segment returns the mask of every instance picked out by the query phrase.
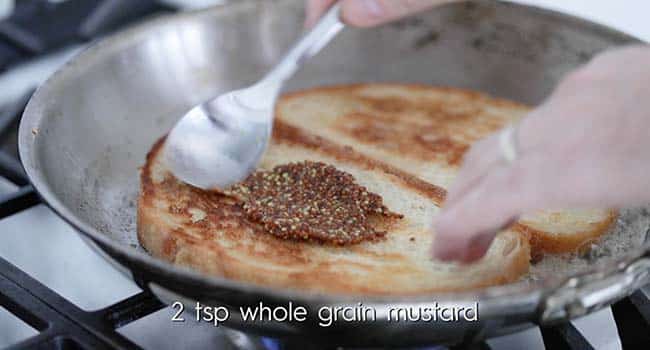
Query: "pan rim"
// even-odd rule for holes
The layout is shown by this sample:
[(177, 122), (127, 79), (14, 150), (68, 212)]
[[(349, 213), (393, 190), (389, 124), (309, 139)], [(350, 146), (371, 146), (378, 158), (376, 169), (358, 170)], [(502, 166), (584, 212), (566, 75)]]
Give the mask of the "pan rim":
[[(558, 288), (568, 279), (584, 274), (597, 272), (614, 265), (627, 264), (644, 254), (644, 248), (630, 252), (606, 264), (597, 264), (577, 274), (559, 278), (553, 277), (534, 285), (513, 284), (489, 287), (478, 291), (429, 293), (413, 296), (388, 295), (382, 296), (343, 294), (327, 294), (308, 292), (293, 289), (289, 290), (279, 289), (246, 282), (202, 274), (196, 271), (174, 265), (126, 246), (105, 235), (72, 212), (52, 190), (45, 176), (39, 170), (36, 148), (37, 137), (31, 133), (46, 118), (43, 112), (46, 98), (51, 87), (77, 73), (79, 68), (92, 63), (98, 58), (121, 50), (136, 43), (159, 28), (159, 24), (172, 22), (178, 24), (204, 16), (215, 18), (227, 15), (226, 11), (243, 11), (253, 6), (261, 6), (262, 0), (247, 0), (218, 6), (205, 10), (198, 10), (177, 14), (161, 16), (114, 34), (84, 49), (61, 67), (40, 86), (29, 100), (20, 122), (18, 140), (20, 158), (27, 175), (33, 187), (45, 204), (79, 233), (95, 242), (103, 249), (108, 249), (126, 259), (164, 273), (177, 280), (183, 280), (214, 290), (228, 290), (255, 294), (262, 298), (289, 300), (300, 302), (339, 303), (355, 301), (361, 297), (370, 303), (391, 303), (410, 302), (451, 301), (459, 303), (479, 301), (484, 304), (502, 301), (504, 297), (509, 297), (509, 303), (529, 303), (532, 297), (537, 304), (544, 293)], [(622, 40), (639, 41), (636, 38), (599, 24), (570, 15), (529, 5), (508, 2), (502, 5), (517, 7), (551, 19), (564, 21)], [(286, 3), (298, 0), (279, 0)], [(125, 266), (123, 262), (117, 261), (120, 265)], [(646, 243), (645, 251), (650, 248)]]

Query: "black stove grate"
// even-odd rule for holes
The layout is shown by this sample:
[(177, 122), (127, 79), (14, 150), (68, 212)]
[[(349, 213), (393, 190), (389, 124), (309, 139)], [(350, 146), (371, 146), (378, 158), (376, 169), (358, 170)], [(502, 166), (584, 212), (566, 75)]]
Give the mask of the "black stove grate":
[(46, 53), (61, 47), (95, 38), (150, 14), (173, 10), (172, 8), (153, 0), (70, 0), (59, 2), (44, 0), (21, 0), (16, 2), (12, 15), (8, 18), (0, 22), (0, 71), (17, 62)]
[[(99, 349), (103, 348), (122, 349), (138, 348), (135, 344), (117, 332), (118, 328), (161, 309), (165, 306), (148, 292), (142, 292), (98, 311), (87, 312), (74, 305), (9, 262), (0, 257), (0, 305), (38, 331), (37, 335), (10, 347), (17, 349)], [(0, 220), (11, 215), (30, 208), (41, 203), (40, 199), (30, 184), (17, 158), (8, 152), (0, 150), (0, 175), (19, 186), (18, 190), (0, 197)], [(7, 134), (9, 127), (16, 125), (25, 105), (25, 101), (18, 101), (15, 106), (11, 106), (0, 115), (0, 135)]]
[[(122, 301), (97, 311), (88, 312), (81, 309), (10, 263), (0, 257), (0, 305), (38, 331), (37, 335), (12, 346), (16, 349), (95, 349), (99, 348), (122, 349), (131, 349), (139, 347), (116, 331), (123, 326), (161, 309), (165, 306), (146, 290)], [(0, 72), (9, 66), (40, 55), (64, 46), (94, 38), (143, 16), (172, 10), (152, 0), (70, 0), (56, 4), (45, 0), (20, 0), (11, 18), (0, 22)], [(16, 131), (19, 118), (33, 90), (12, 104), (0, 110), (0, 176), (4, 177), (19, 187), (15, 192), (0, 197), (0, 220), (41, 203), (25, 175), (16, 153)], [(611, 306), (624, 349), (648, 348), (650, 344), (650, 302), (643, 292), (639, 291)], [(555, 326), (542, 328), (542, 335), (547, 349), (592, 349), (591, 345), (573, 325), (569, 322)], [(453, 346), (452, 349), (490, 349), (489, 345), (485, 342)], [(296, 348), (289, 343), (266, 341), (275, 349)]]
[[(40, 348), (67, 349), (96, 349), (101, 348), (130, 349), (138, 347), (115, 330), (120, 327), (161, 309), (165, 306), (148, 292), (142, 292), (99, 311), (85, 312), (10, 263), (0, 257), (0, 305), (38, 331), (37, 335), (12, 346), (18, 349)], [(0, 21), (0, 73), (14, 65), (73, 44), (79, 44), (103, 35), (144, 17), (174, 10), (154, 0), (70, 0), (56, 3), (48, 0), (19, 0), (9, 18)], [(17, 157), (16, 132), (19, 119), (33, 90), (31, 90), (17, 101), (0, 109), (0, 175), (20, 187), (15, 192), (0, 196), (0, 220), (41, 203), (40, 199), (30, 184)]]
[(127, 349), (138, 348), (135, 344), (120, 334), (116, 332), (117, 328), (139, 318), (161, 309), (164, 305), (147, 292), (142, 292), (123, 301), (98, 311), (88, 312), (82, 310), (0, 257), (0, 304), (12, 313), (37, 330), (39, 334), (12, 346), (16, 349), (47, 348), (64, 348), (99, 349), (103, 348), (120, 349)]

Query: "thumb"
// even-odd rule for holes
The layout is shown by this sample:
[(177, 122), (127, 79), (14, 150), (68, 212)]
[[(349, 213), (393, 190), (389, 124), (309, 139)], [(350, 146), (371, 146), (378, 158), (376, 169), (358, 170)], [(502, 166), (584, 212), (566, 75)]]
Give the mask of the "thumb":
[(460, 0), (348, 0), (343, 2), (343, 6), (342, 15), (345, 22), (351, 25), (363, 27), (369, 27), (392, 21), (433, 7), (447, 3), (455, 2)]
[(310, 28), (314, 26), (318, 20), (336, 0), (308, 0), (306, 5), (305, 28)]

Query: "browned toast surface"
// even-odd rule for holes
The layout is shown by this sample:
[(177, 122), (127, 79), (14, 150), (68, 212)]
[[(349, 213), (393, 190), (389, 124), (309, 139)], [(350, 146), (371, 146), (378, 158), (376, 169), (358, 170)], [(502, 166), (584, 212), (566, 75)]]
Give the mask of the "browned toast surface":
[(405, 295), (441, 291), (465, 290), (514, 281), (527, 271), (530, 256), (528, 242), (512, 230), (501, 233), (481, 263), (465, 266), (432, 261), (428, 253), (432, 238), (428, 226), (438, 209), (436, 205), (440, 198), (440, 189), (392, 167), (287, 125), (280, 121), (276, 126), (273, 141), (260, 167), (266, 170), (280, 164), (304, 160), (324, 162), (350, 174), (371, 192), (379, 194), (388, 209), (404, 216), (384, 227), (388, 230), (385, 239), (341, 247), (279, 238), (266, 232), (244, 215), (241, 205), (231, 198), (218, 193), (203, 191), (179, 182), (166, 170), (161, 155), (162, 141), (158, 142), (149, 154), (141, 175), (142, 193), (138, 205), (138, 234), (140, 242), (154, 256), (213, 275), (270, 286), (305, 290), (324, 293), (367, 294), (396, 294)]
[(453, 180), (464, 153), (472, 143), (521, 118), (529, 109), (522, 105), (470, 91), (415, 85), (393, 84), (359, 84), (312, 89), (286, 95), (278, 102), (272, 142), (260, 165), (260, 170), (269, 170), (284, 164), (308, 161), (326, 164), (351, 175), (358, 184), (381, 197), (388, 210), (401, 215), (401, 219), (382, 222), (381, 229), (387, 231), (383, 239), (342, 246), (334, 246), (313, 242), (280, 238), (265, 231), (258, 222), (251, 221), (239, 201), (225, 195), (200, 190), (179, 182), (169, 173), (162, 159), (162, 139), (152, 148), (141, 174), (141, 194), (138, 205), (138, 237), (143, 246), (152, 254), (175, 264), (192, 268), (209, 274), (257, 284), (327, 293), (375, 294), (418, 294), (439, 291), (466, 290), (514, 281), (527, 272), (531, 256), (574, 251), (596, 240), (609, 228), (617, 213), (610, 210), (582, 210), (542, 211), (523, 216), (511, 229), (500, 232), (485, 257), (476, 263), (464, 266), (435, 261), (430, 258), (430, 246), (434, 236), (429, 227), (444, 201), (445, 190)]

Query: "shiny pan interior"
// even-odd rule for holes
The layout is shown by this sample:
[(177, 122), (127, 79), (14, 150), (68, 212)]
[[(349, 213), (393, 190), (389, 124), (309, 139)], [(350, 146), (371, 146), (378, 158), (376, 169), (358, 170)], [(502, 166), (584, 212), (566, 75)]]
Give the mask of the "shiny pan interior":
[[(317, 327), (313, 322), (244, 324), (234, 314), (229, 325), (272, 335), (299, 335), (341, 343), (417, 344), (456, 341), (515, 331), (539, 321), (544, 300), (566, 281), (563, 275), (536, 283), (522, 283), (474, 292), (402, 298), (317, 295), (268, 288), (203, 275), (162, 262), (146, 254), (138, 245), (135, 230), (135, 210), (138, 187), (138, 170), (153, 142), (167, 131), (190, 106), (228, 90), (243, 87), (255, 81), (274, 64), (303, 30), (303, 0), (279, 0), (275, 1), (238, 1), (211, 9), (154, 19), (108, 38), (81, 53), (50, 78), (32, 97), (21, 123), (19, 137), (20, 155), (33, 185), (55, 212), (72, 224), (97, 251), (165, 301), (182, 300), (189, 304), (194, 300), (233, 307), (264, 302), (270, 305), (293, 301), (314, 310), (323, 305), (337, 305), (360, 300), (380, 310), (395, 303), (424, 304), (434, 301), (457, 304), (480, 302), (481, 322), (472, 323), (391, 324), (381, 321), (360, 324), (338, 323), (328, 328)], [(385, 81), (422, 83), (474, 89), (528, 104), (540, 103), (563, 75), (600, 51), (637, 40), (616, 31), (569, 16), (532, 7), (493, 1), (454, 4), (376, 29), (348, 28), (291, 80), (287, 90), (337, 83)], [(643, 250), (628, 250), (601, 263), (588, 264), (591, 271), (611, 271), (643, 255)], [(637, 229), (644, 215), (630, 214), (631, 226), (621, 226), (623, 230)]]

